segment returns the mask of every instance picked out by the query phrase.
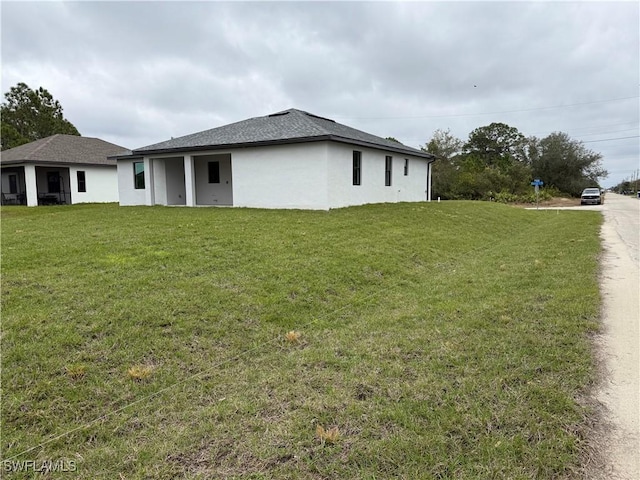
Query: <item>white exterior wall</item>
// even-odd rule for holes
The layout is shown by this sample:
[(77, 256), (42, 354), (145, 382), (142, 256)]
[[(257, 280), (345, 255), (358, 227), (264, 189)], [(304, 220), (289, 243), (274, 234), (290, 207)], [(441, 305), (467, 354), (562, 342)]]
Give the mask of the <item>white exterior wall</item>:
[[(167, 192), (166, 177), (165, 160), (153, 160), (153, 180), (155, 187), (153, 191), (154, 198), (153, 203), (159, 205), (167, 205)], [(146, 188), (146, 182), (145, 185)]]
[(328, 186), (328, 142), (310, 142), (312, 143), (276, 145), (246, 148), (232, 151), (233, 189), (234, 205), (242, 207), (318, 209), (329, 209)]
[[(329, 146), (329, 165), (330, 207), (334, 208), (371, 203), (385, 203), (427, 201), (427, 185), (428, 163), (426, 159), (398, 153), (333, 142)], [(353, 185), (353, 150), (361, 151), (361, 185)], [(392, 177), (391, 186), (385, 186), (385, 156), (392, 156)], [(404, 176), (404, 169), (405, 159), (409, 159), (409, 166), (408, 175)]]
[(117, 162), (117, 177), (119, 196), (119, 202), (121, 206), (141, 205), (145, 205), (145, 195), (146, 189), (134, 189), (134, 173), (133, 166), (134, 160), (119, 160)]
[[(71, 201), (73, 204), (82, 203), (100, 203), (117, 202), (119, 197), (118, 192), (118, 177), (116, 168), (111, 166), (73, 166), (69, 167), (69, 171), (71, 188)], [(77, 171), (85, 171), (85, 176), (86, 192), (78, 192)]]
[[(304, 143), (241, 148), (220, 152), (185, 152), (185, 157), (160, 157), (152, 159), (155, 184), (153, 195), (154, 203), (164, 205), (188, 204), (189, 191), (184, 184), (190, 178), (185, 168), (185, 158), (192, 158), (196, 205), (231, 205), (240, 207), (271, 208), (327, 209), (371, 203), (427, 201), (428, 160), (423, 158), (335, 142), (321, 141)], [(150, 187), (148, 180), (145, 190), (134, 190), (133, 160), (118, 160), (118, 180), (121, 205), (146, 205), (145, 193)], [(353, 150), (361, 151), (361, 185), (355, 187), (352, 183)], [(221, 161), (220, 166), (221, 184), (208, 184), (207, 161)], [(388, 154), (393, 157), (392, 186), (385, 186), (385, 158)], [(409, 175), (404, 175), (404, 159), (409, 158)]]
[[(196, 205), (224, 205), (228, 206), (233, 205), (233, 200), (232, 157), (228, 152), (224, 154), (206, 155), (193, 155), (194, 161), (195, 178), (196, 200)], [(208, 178), (209, 171), (208, 162), (219, 162), (220, 183), (209, 183)]]
[(32, 164), (28, 164), (24, 165), (25, 183), (26, 188), (27, 204), (29, 206), (38, 206), (37, 178), (36, 180), (36, 166)]
[(183, 157), (172, 157), (168, 158), (155, 158), (151, 159), (153, 164), (154, 189), (153, 193), (154, 197), (154, 204), (161, 205), (183, 205), (186, 203), (185, 198), (185, 181)]
[(172, 205), (186, 205), (186, 199), (185, 177), (184, 166), (184, 160), (182, 156), (177, 158), (169, 159), (165, 159), (166, 186), (167, 204)]

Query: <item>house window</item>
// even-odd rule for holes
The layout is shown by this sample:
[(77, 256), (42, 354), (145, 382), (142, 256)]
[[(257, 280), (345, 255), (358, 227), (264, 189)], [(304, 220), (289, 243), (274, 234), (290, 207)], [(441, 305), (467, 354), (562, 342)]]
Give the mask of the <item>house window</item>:
[(47, 172), (48, 193), (60, 193), (60, 177), (58, 172)]
[(215, 161), (213, 162), (208, 162), (208, 183), (219, 184), (220, 182), (220, 162)]
[(386, 156), (385, 159), (385, 186), (391, 186), (392, 172), (392, 156)]
[(406, 159), (405, 157), (404, 170), (404, 176), (408, 176), (409, 170), (409, 159)]
[(9, 186), (9, 193), (13, 194), (17, 194), (18, 193), (17, 186), (17, 176), (16, 174), (12, 174), (8, 176)]
[(353, 151), (353, 185), (361, 185), (361, 151)]
[(86, 180), (85, 171), (77, 171), (77, 178), (78, 192), (86, 192)]
[(133, 162), (134, 176), (134, 189), (145, 189), (144, 166), (144, 162)]

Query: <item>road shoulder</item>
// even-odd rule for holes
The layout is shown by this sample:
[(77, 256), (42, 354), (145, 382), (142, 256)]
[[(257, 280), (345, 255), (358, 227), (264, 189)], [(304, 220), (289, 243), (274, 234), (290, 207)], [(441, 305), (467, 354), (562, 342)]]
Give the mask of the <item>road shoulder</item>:
[(596, 355), (601, 365), (601, 373), (598, 386), (594, 393), (594, 399), (599, 408), (600, 417), (593, 439), (593, 445), (599, 449), (596, 453), (597, 458), (587, 477), (594, 480), (606, 479), (633, 480), (640, 479), (640, 413), (639, 344), (640, 334), (637, 321), (640, 317), (639, 274), (637, 262), (631, 257), (615, 226), (615, 220), (606, 216), (601, 232), (604, 249), (601, 261), (601, 288), (603, 305), (602, 320), (602, 330), (595, 340)]

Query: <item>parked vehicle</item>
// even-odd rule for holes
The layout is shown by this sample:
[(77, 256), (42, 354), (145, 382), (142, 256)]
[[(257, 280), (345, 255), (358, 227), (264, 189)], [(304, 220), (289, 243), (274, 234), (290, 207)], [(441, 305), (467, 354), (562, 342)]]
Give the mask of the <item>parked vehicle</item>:
[(582, 191), (581, 197), (581, 205), (593, 204), (597, 205), (601, 205), (603, 202), (603, 197), (599, 188), (587, 188)]

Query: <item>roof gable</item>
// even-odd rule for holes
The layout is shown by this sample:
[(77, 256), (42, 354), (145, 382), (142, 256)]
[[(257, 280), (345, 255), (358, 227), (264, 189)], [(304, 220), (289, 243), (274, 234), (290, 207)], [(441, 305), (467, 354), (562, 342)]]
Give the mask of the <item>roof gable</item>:
[(366, 146), (425, 157), (433, 156), (417, 149), (361, 131), (326, 118), (296, 109), (290, 109), (261, 117), (256, 117), (208, 130), (184, 136), (133, 150), (132, 155), (139, 155), (193, 149), (220, 148), (285, 143), (295, 143), (307, 141), (330, 140)]
[(125, 152), (126, 148), (96, 138), (76, 136), (76, 135), (57, 134), (1, 152), (1, 159), (3, 164), (27, 163), (53, 163), (76, 164), (115, 165), (115, 160), (108, 158)]

